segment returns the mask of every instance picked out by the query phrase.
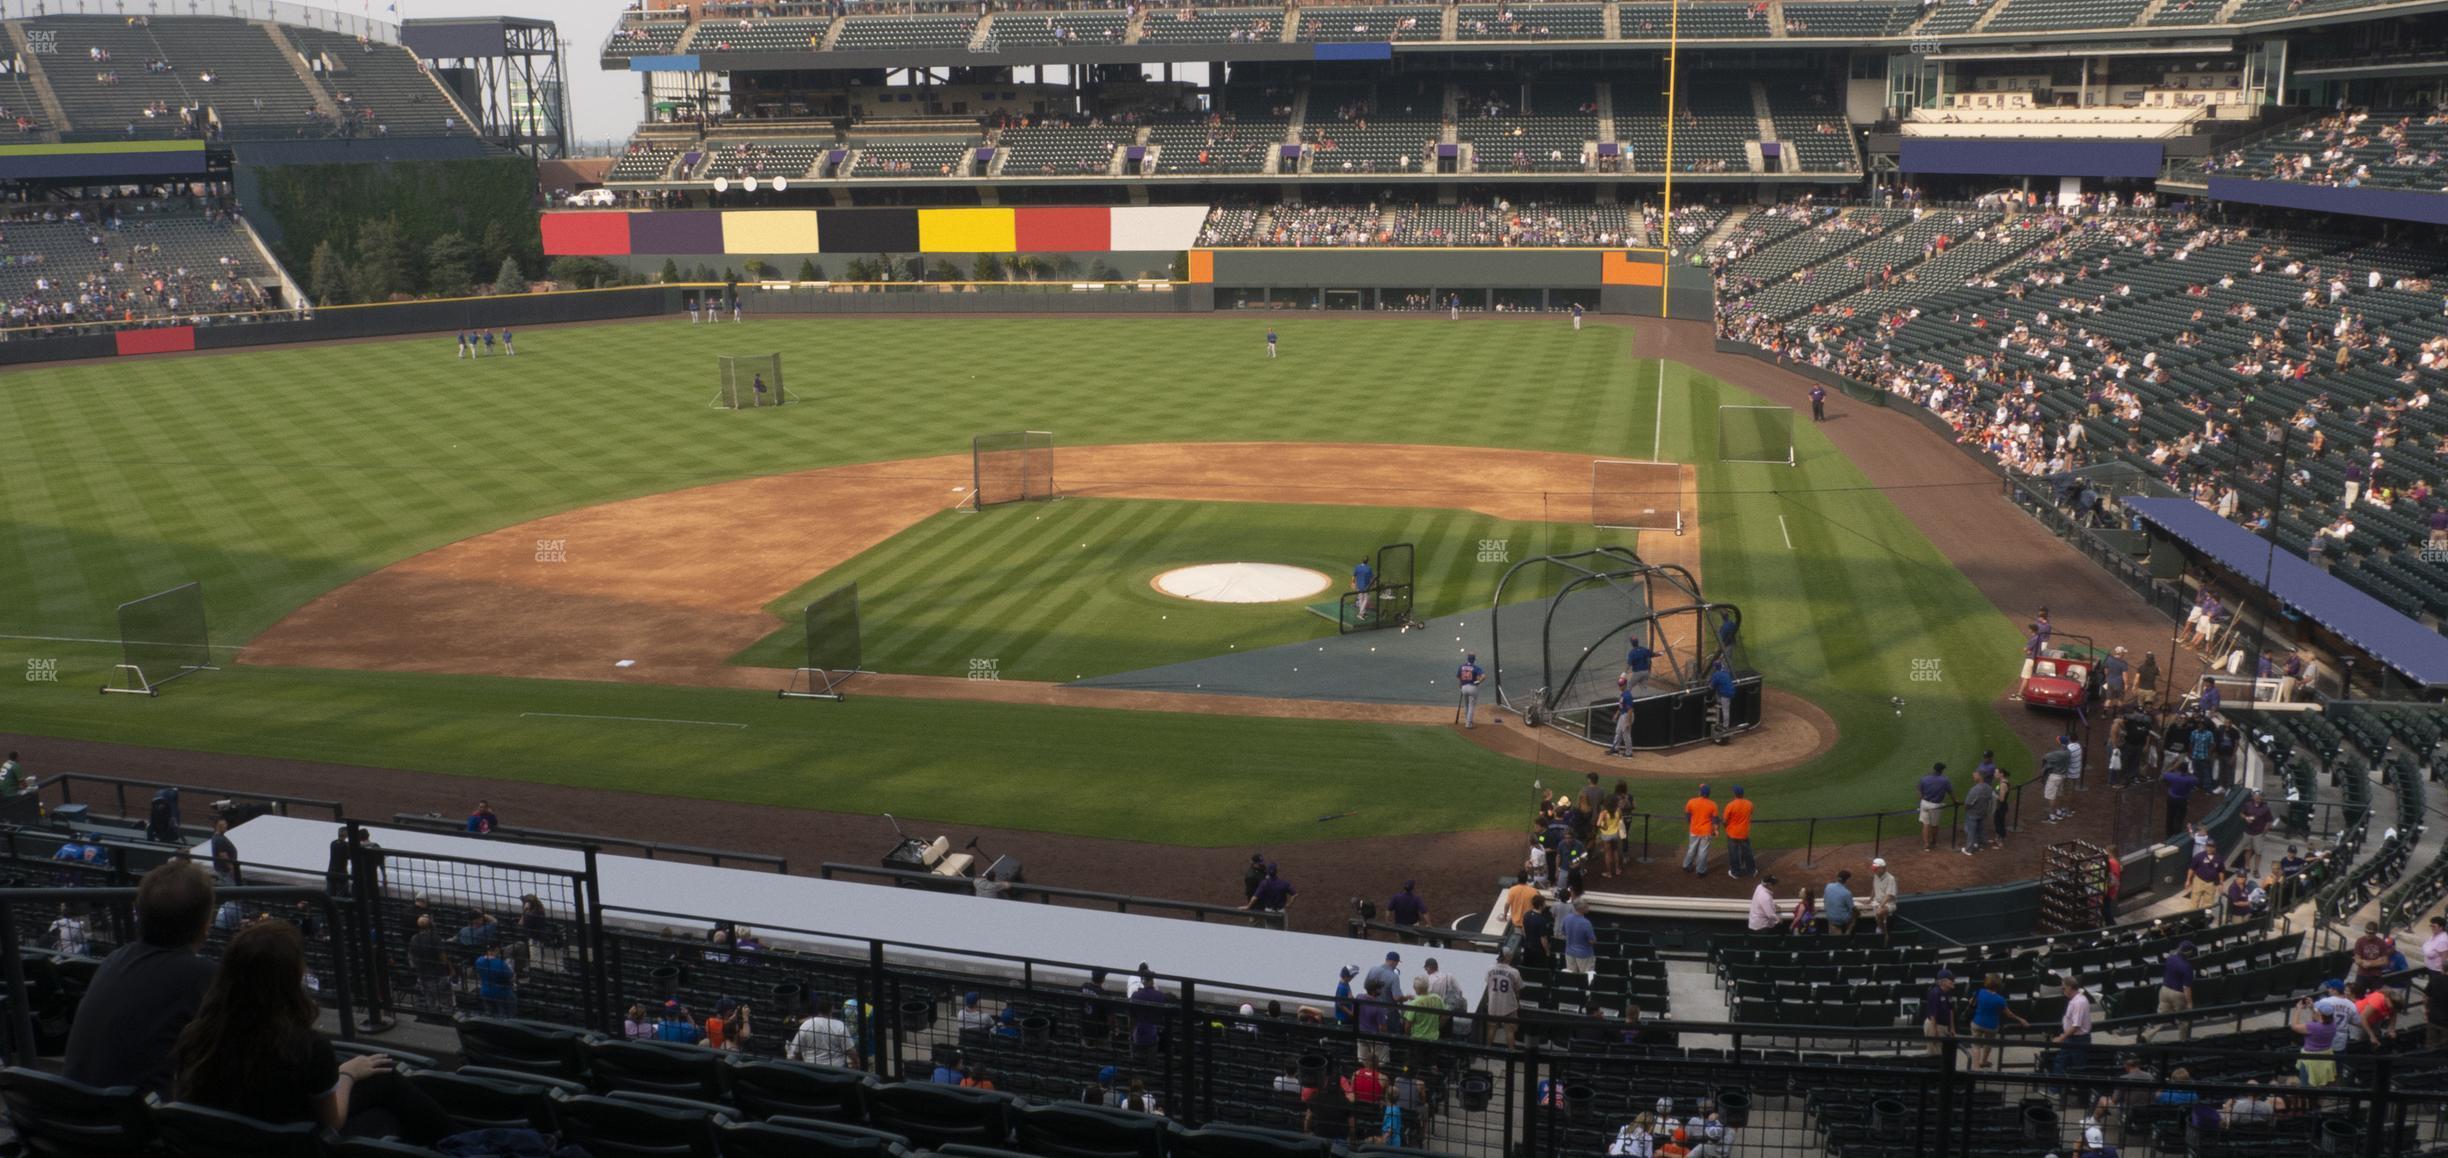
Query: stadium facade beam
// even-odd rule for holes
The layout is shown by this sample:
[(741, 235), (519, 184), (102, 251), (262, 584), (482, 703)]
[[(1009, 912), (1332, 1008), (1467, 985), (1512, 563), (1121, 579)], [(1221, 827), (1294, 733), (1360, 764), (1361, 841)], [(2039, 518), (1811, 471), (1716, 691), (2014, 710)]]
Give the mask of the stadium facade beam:
[(541, 160), (568, 157), (570, 140), (564, 48), (554, 21), (519, 17), (412, 19), (402, 25), (401, 41), (478, 117), (480, 132), (493, 144)]

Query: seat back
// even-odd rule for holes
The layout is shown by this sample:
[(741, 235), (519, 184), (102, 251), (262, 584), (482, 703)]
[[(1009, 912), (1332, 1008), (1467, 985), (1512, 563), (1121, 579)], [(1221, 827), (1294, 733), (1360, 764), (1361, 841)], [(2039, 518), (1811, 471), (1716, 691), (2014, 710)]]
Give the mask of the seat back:
[(731, 1123), (721, 1131), (724, 1158), (895, 1158), (912, 1152), (907, 1139), (898, 1135), (866, 1127), (785, 1116), (758, 1123)]
[(337, 1140), (330, 1146), (333, 1158), (451, 1158), (442, 1152), (431, 1148), (395, 1141), (363, 1138)]
[(270, 1124), (232, 1113), (185, 1103), (173, 1103), (153, 1108), (153, 1125), (165, 1151), (180, 1158), (327, 1158), (329, 1152), (323, 1131), (312, 1123)]
[(718, 1101), (726, 1096), (727, 1053), (700, 1046), (644, 1041), (599, 1040), (590, 1044), (587, 1060), (589, 1079), (596, 1092), (609, 1093), (622, 1090)]
[(1174, 1158), (1329, 1158), (1338, 1148), (1329, 1140), (1283, 1131), (1246, 1127), (1210, 1126), (1203, 1129), (1184, 1131), (1176, 1137), (1173, 1152)]
[(873, 1077), (858, 1071), (806, 1063), (762, 1061), (733, 1064), (729, 1074), (731, 1102), (753, 1118), (785, 1116), (855, 1124), (866, 1120), (868, 1092), (878, 1084)]
[(564, 1098), (559, 1105), (564, 1141), (581, 1147), (593, 1158), (718, 1158), (720, 1150), (716, 1118), (711, 1114), (617, 1098), (584, 1095)]
[(399, 1069), (428, 1070), (439, 1068), (440, 1062), (429, 1056), (402, 1051), (379, 1043), (333, 1040), (329, 1043), (340, 1060), (344, 1061), (351, 1057), (379, 1055), (390, 1057)]
[(0, 1072), (0, 1100), (26, 1152), (38, 1158), (129, 1158), (146, 1153), (155, 1137), (143, 1094), (133, 1087), (96, 1088), (37, 1070), (14, 1067)]
[(516, 1086), (535, 1087), (550, 1093), (573, 1096), (591, 1093), (590, 1089), (584, 1082), (522, 1071), (472, 1065), (463, 1065), (451, 1072), (463, 1077), (482, 1078)]
[(527, 1021), (461, 1015), (456, 1021), (460, 1050), (466, 1064), (535, 1073), (574, 1080), (585, 1080), (587, 1073), (587, 1036), (571, 1028)]
[(883, 1085), (872, 1091), (870, 1106), (871, 1125), (900, 1134), (919, 1144), (934, 1148), (961, 1143), (990, 1146), (1002, 1145), (1010, 1138), (1012, 1101), (999, 1093), (938, 1084), (902, 1082)]
[(419, 1071), (408, 1076), (411, 1084), (434, 1100), (448, 1118), (455, 1132), (494, 1129), (531, 1129), (546, 1133), (559, 1133), (557, 1106), (548, 1087), (462, 1073)]
[(1024, 1151), (1053, 1158), (1163, 1158), (1171, 1134), (1176, 1132), (1169, 1120), (1153, 1115), (1074, 1102), (1018, 1106), (1014, 1123), (1015, 1145)]

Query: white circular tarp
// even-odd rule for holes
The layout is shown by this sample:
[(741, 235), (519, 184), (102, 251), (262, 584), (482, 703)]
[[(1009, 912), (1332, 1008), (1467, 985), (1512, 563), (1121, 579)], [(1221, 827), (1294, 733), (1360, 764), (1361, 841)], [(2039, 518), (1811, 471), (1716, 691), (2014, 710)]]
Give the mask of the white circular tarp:
[(1334, 582), (1328, 575), (1309, 568), (1271, 563), (1230, 562), (1197, 565), (1173, 569), (1160, 574), (1151, 582), (1157, 591), (1187, 600), (1216, 603), (1251, 604), (1297, 600), (1323, 591)]

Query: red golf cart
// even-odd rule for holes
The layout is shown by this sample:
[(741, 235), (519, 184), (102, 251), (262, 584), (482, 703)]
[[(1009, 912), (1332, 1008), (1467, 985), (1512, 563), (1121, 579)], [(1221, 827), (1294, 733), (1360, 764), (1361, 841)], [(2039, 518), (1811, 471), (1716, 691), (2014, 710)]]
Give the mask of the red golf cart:
[(2088, 705), (2099, 693), (2101, 684), (2096, 665), (2104, 656), (2087, 637), (2059, 633), (2052, 638), (2051, 645), (2038, 656), (2026, 659), (2017, 695), (2027, 707), (2063, 711), (2075, 711)]

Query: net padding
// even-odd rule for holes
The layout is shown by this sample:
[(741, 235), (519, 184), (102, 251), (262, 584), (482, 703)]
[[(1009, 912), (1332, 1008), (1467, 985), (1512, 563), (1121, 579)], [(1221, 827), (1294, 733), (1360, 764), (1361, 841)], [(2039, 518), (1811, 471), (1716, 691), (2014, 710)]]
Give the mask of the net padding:
[(855, 582), (832, 591), (807, 604), (804, 611), (808, 668), (822, 671), (847, 672), (860, 670), (863, 663), (858, 586)]

